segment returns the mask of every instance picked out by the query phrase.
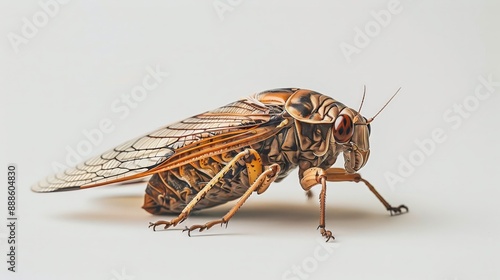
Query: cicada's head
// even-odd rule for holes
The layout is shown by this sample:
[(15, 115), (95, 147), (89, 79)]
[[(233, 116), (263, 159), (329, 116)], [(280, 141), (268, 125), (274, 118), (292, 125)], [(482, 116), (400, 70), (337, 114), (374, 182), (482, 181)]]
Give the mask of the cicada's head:
[(345, 166), (346, 171), (352, 173), (356, 172), (365, 165), (368, 160), (370, 152), (369, 145), (369, 138), (371, 130), (370, 124), (378, 114), (380, 114), (393, 98), (397, 95), (401, 88), (397, 90), (381, 109), (372, 117), (368, 119), (364, 117), (360, 114), (366, 91), (366, 86), (365, 88), (361, 104), (358, 111), (345, 107), (339, 111), (333, 123), (332, 131), (334, 140), (337, 147), (340, 147), (339, 152), (342, 151), (344, 156)]
[[(285, 104), (285, 108), (289, 115), (294, 118), (297, 131), (299, 135), (298, 142), (301, 151), (307, 152), (311, 151), (315, 157), (323, 159), (325, 163), (330, 164), (335, 162), (338, 154), (343, 153), (344, 157), (346, 171), (350, 173), (358, 172), (367, 162), (370, 154), (369, 138), (371, 130), (370, 124), (375, 118), (388, 104), (396, 95), (399, 91), (399, 89), (379, 111), (371, 118), (367, 119), (360, 114), (364, 99), (364, 93), (360, 108), (356, 111), (329, 97), (313, 91), (302, 89), (295, 89), (295, 91), (287, 100)], [(309, 154), (304, 158), (311, 158)]]
[(371, 130), (370, 124), (367, 119), (352, 109), (345, 107), (340, 111), (333, 124), (332, 131), (334, 141), (339, 150), (343, 152), (346, 171), (352, 173), (356, 172), (364, 166), (368, 160), (370, 152), (369, 142), (369, 138)]

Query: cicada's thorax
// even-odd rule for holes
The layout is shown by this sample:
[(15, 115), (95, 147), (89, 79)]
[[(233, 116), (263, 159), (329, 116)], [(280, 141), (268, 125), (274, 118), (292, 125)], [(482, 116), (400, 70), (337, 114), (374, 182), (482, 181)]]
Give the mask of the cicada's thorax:
[(255, 96), (260, 102), (278, 103), (282, 103), (285, 119), (286, 117), (289, 123), (278, 135), (259, 144), (258, 150), (262, 150), (267, 163), (278, 163), (281, 167), (281, 173), (278, 179), (282, 179), (294, 168), (299, 167), (299, 177), (302, 177), (302, 173), (307, 169), (313, 167), (328, 168), (334, 164), (341, 149), (336, 143), (333, 134), (333, 123), (341, 111), (347, 107), (345, 105), (329, 97), (313, 91), (300, 89), (285, 89), (277, 91), (270, 91), (261, 93)]
[(282, 176), (286, 174), (294, 167), (299, 166), (299, 177), (301, 178), (304, 171), (311, 167), (328, 168), (333, 165), (341, 152), (344, 156), (344, 169), (350, 173), (356, 172), (366, 164), (370, 153), (369, 146), (370, 122), (356, 111), (350, 108), (328, 96), (310, 90), (300, 89), (284, 89), (265, 92), (256, 95), (256, 99), (265, 104), (279, 104), (283, 106), (284, 116), (289, 122), (289, 129), (282, 135), (278, 135), (276, 139), (270, 139), (266, 142), (272, 141), (268, 153), (274, 156), (276, 160), (270, 158), (269, 162), (279, 162), (283, 171)]
[(253, 145), (250, 147), (259, 152), (265, 165), (276, 163), (280, 165), (281, 170), (276, 182), (278, 182), (283, 179), (293, 170), (299, 167), (299, 175), (301, 176), (302, 171), (312, 167), (317, 167), (326, 168), (330, 166), (334, 163), (337, 156), (336, 147), (335, 143), (332, 143), (330, 138), (331, 130), (327, 125), (303, 123), (288, 116), (289, 124), (276, 135), (263, 141)]

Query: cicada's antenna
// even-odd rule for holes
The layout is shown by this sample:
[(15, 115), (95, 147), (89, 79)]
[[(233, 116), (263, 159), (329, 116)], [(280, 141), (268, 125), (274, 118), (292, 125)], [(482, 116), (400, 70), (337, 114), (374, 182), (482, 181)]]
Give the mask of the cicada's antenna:
[(374, 116), (366, 121), (367, 124), (371, 123), (385, 108), (400, 91), (401, 90), (401, 86), (386, 103)]
[(362, 98), (360, 106), (357, 112), (358, 112), (359, 115), (361, 112), (362, 107), (364, 102), (366, 91), (366, 85), (364, 85), (364, 89)]

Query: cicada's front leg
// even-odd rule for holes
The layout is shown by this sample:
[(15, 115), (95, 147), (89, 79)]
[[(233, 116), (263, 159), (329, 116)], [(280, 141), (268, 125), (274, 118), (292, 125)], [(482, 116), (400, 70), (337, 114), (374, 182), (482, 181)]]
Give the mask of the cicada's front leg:
[(317, 178), (321, 184), (322, 185), (322, 189), (320, 195), (320, 222), (318, 228), (319, 229), (322, 236), (326, 238), (326, 242), (327, 242), (331, 239), (335, 239), (335, 238), (330, 230), (325, 229), (325, 224), (326, 224), (325, 220), (326, 198), (326, 177), (322, 176), (321, 176)]
[(408, 207), (404, 205), (400, 205), (396, 207), (390, 205), (367, 180), (363, 179), (359, 173), (348, 173), (345, 169), (339, 168), (330, 168), (326, 170), (319, 168), (310, 168), (304, 171), (303, 176), (300, 182), (303, 188), (307, 191), (314, 186), (318, 184), (322, 184), (322, 190), (320, 194), (320, 223), (318, 228), (321, 230), (321, 233), (327, 240), (334, 239), (331, 231), (325, 229), (325, 211), (326, 189), (326, 182), (363, 182), (374, 194), (390, 213), (391, 215), (398, 215), (409, 211)]

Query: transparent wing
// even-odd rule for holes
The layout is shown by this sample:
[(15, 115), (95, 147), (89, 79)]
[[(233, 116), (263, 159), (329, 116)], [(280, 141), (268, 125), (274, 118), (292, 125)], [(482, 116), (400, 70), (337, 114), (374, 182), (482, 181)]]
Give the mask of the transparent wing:
[(159, 129), (146, 135), (127, 142), (99, 155), (62, 172), (45, 178), (33, 186), (32, 190), (36, 192), (48, 192), (75, 189), (131, 180), (150, 175), (149, 171), (162, 164), (174, 155), (177, 149), (188, 146), (205, 139), (219, 135), (234, 134), (240, 131), (246, 131), (250, 129), (269, 122), (271, 118), (280, 111), (275, 108), (266, 106), (253, 98), (249, 98), (234, 102), (219, 108), (184, 120)]

